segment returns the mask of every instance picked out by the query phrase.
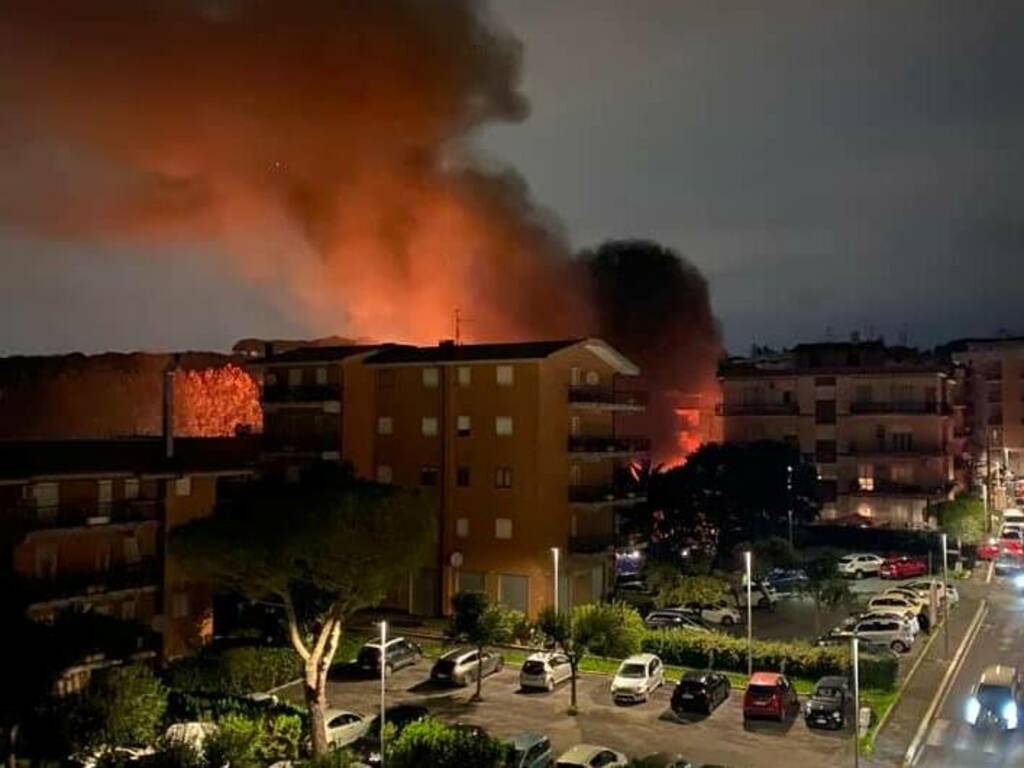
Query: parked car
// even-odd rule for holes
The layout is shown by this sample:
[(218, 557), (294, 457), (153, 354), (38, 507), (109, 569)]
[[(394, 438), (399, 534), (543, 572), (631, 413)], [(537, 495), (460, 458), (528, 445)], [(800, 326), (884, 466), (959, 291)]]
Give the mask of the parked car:
[[(402, 637), (398, 637), (387, 641), (385, 651), (386, 674), (390, 674), (397, 670), (417, 663), (423, 656), (422, 651), (419, 645)], [(381, 648), (379, 642), (368, 642), (362, 646), (357, 656), (356, 662), (360, 670), (368, 674), (380, 674)]]
[(623, 754), (601, 746), (585, 744), (577, 744), (561, 755), (556, 762), (556, 768), (625, 768), (628, 764), (628, 758)]
[(902, 623), (910, 634), (915, 640), (920, 630), (919, 616), (915, 614), (911, 616), (904, 609), (880, 607), (860, 614), (858, 622), (869, 619), (895, 619)]
[(884, 590), (880, 596), (887, 596), (902, 597), (906, 599), (917, 607), (918, 611), (925, 609), (930, 605), (930, 599), (928, 595), (923, 596), (916, 590), (903, 587), (895, 587)]
[(919, 597), (930, 601), (931, 593), (931, 587), (934, 583), (936, 593), (939, 605), (946, 599), (947, 587), (940, 579), (922, 579), (901, 585), (900, 589), (910, 589), (917, 593)]
[(505, 764), (506, 768), (551, 768), (554, 762), (554, 754), (550, 741), (547, 736), (537, 732), (527, 731), (515, 735), (505, 742), (511, 747), (509, 755)]
[[(859, 637), (859, 653), (880, 656), (899, 656), (887, 644)], [(853, 632), (834, 632), (818, 637), (816, 644), (820, 646), (849, 646), (850, 641), (853, 636)]]
[(995, 561), (994, 570), (997, 575), (1002, 576), (1012, 576), (1024, 571), (1024, 557), (1005, 551), (1000, 553), (999, 557)]
[(928, 570), (927, 565), (924, 561), (906, 556), (901, 556), (888, 559), (883, 562), (879, 570), (879, 576), (884, 579), (904, 579), (919, 576), (926, 574)]
[(864, 618), (856, 626), (855, 631), (858, 636), (867, 640), (885, 644), (898, 653), (905, 653), (912, 647), (915, 636), (904, 621), (897, 617), (880, 616)]
[(569, 658), (564, 652), (555, 651), (551, 652), (539, 652), (531, 654), (524, 662), (520, 674), (520, 688), (525, 689), (540, 689), (551, 691), (560, 683), (571, 678), (572, 670)]
[[(362, 737), (350, 746), (359, 763), (373, 767), (381, 765), (380, 744), (380, 719), (379, 715), (373, 718)], [(399, 704), (385, 709), (385, 720), (386, 726), (393, 727), (396, 736), (402, 732), (406, 726), (423, 718), (430, 714), (424, 706), (409, 704)]]
[(363, 736), (370, 726), (370, 719), (359, 713), (338, 709), (327, 709), (324, 714), (328, 743), (336, 748), (343, 747), (353, 743)]
[(431, 679), (437, 682), (446, 682), (461, 686), (465, 686), (476, 681), (478, 673), (486, 677), (499, 671), (503, 668), (504, 660), (502, 654), (486, 650), (479, 654), (477, 649), (465, 647), (455, 649), (444, 654), (435, 663), (431, 671)]
[(660, 752), (645, 756), (642, 761), (644, 768), (693, 768), (693, 764), (678, 753)]
[(692, 614), (709, 623), (731, 626), (740, 622), (742, 617), (738, 609), (728, 605), (723, 599), (713, 602), (705, 603), (691, 602), (679, 607), (684, 611)]
[(901, 611), (904, 615), (916, 617), (920, 610), (920, 605), (914, 600), (902, 595), (896, 595), (882, 594), (869, 599), (866, 610), (870, 611), (881, 608), (894, 609)]
[(668, 628), (707, 632), (712, 630), (707, 623), (690, 612), (670, 609), (661, 609), (650, 612), (644, 619), (645, 625), (650, 629)]
[(878, 574), (884, 559), (879, 556), (873, 554), (859, 553), (844, 556), (838, 561), (837, 568), (839, 574), (846, 577), (861, 578)]
[(852, 711), (852, 694), (847, 679), (837, 676), (828, 676), (820, 679), (816, 684), (813, 692), (805, 704), (804, 711), (805, 721), (808, 727), (815, 728), (842, 729), (847, 722)]
[[(779, 596), (774, 587), (764, 582), (756, 581), (751, 585), (751, 601), (754, 608), (773, 609), (779, 598)], [(737, 589), (737, 605), (741, 610), (746, 610), (747, 600), (747, 591), (745, 585)]]
[(801, 569), (782, 569), (776, 568), (769, 572), (764, 581), (775, 589), (779, 596), (785, 596), (794, 594), (799, 592), (801, 588), (807, 584), (809, 580), (805, 571)]
[(750, 678), (743, 702), (743, 720), (767, 718), (783, 721), (799, 708), (799, 700), (794, 688), (785, 676), (779, 673), (755, 672)]
[(979, 681), (974, 687), (966, 707), (966, 721), (974, 727), (995, 727), (1006, 730), (1016, 730), (1019, 723), (1020, 708), (1024, 702), (1024, 693), (1021, 676), (1017, 669), (1011, 666), (997, 665), (988, 667), (983, 671)]
[(998, 542), (994, 537), (987, 541), (976, 546), (976, 559), (983, 561), (989, 561), (996, 560), (1001, 553), (1001, 548)]
[(731, 688), (729, 680), (725, 675), (717, 672), (692, 670), (685, 673), (673, 691), (670, 705), (675, 714), (694, 712), (710, 714), (729, 697)]
[(651, 693), (664, 684), (664, 669), (660, 658), (652, 654), (644, 653), (628, 657), (620, 665), (611, 683), (611, 693), (615, 704), (648, 701)]

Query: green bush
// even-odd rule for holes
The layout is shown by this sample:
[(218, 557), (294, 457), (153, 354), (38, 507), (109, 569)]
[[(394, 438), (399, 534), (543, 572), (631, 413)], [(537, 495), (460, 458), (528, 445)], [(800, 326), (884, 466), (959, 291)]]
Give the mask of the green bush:
[(167, 671), (165, 678), (168, 685), (178, 691), (227, 695), (239, 695), (267, 690), (286, 683), (300, 676), (302, 664), (292, 648), (280, 647), (264, 647), (254, 646), (206, 650), (195, 656), (184, 659), (171, 665)]
[(94, 674), (84, 696), (67, 709), (63, 724), (70, 747), (77, 752), (101, 746), (116, 747), (146, 746), (155, 743), (167, 706), (167, 692), (150, 668), (141, 664), (132, 664), (103, 670)]
[(262, 737), (261, 723), (255, 719), (251, 719), (233, 713), (219, 721), (217, 730), (205, 739), (204, 748), (207, 763), (213, 768), (228, 766), (232, 768), (259, 768), (263, 763), (258, 759), (259, 743)]
[(891, 655), (885, 655), (879, 656), (875, 655), (861, 654), (859, 658), (859, 683), (861, 687), (885, 690), (891, 690), (896, 687), (898, 679), (899, 663), (897, 658)]
[(393, 768), (422, 768), (427, 765), (433, 768), (497, 768), (504, 763), (507, 753), (507, 747), (495, 739), (468, 730), (450, 726), (428, 717), (407, 726), (394, 741), (387, 746), (387, 758), (385, 763)]
[(588, 652), (595, 655), (618, 658), (628, 656), (639, 651), (646, 632), (641, 616), (633, 606), (619, 602), (607, 604), (601, 603), (586, 604), (574, 607), (571, 614), (573, 630), (577, 645), (586, 648)]

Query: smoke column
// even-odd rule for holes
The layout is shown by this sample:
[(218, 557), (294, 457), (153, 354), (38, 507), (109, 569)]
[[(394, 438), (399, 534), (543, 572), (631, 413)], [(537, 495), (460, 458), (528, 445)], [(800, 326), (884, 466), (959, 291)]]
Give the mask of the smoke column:
[(575, 290), (565, 244), (548, 217), (532, 205), (522, 182), (512, 172), (483, 163), (467, 149), (465, 139), (486, 122), (522, 120), (528, 108), (518, 89), (521, 47), (472, 0), (288, 0), (4, 0), (0, 17), (0, 164), (0, 224), (49, 237), (154, 243), (215, 243), (236, 261), (241, 273), (300, 310), (311, 330), (429, 343), (451, 335), (455, 307), (471, 320), (465, 331), (472, 338), (548, 337), (582, 333), (590, 326), (586, 298)]

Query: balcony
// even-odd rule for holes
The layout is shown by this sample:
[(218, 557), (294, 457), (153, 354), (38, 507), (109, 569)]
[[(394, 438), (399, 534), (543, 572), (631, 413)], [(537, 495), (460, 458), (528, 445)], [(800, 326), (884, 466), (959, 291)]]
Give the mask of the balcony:
[(716, 415), (733, 416), (755, 415), (760, 416), (793, 416), (799, 414), (799, 406), (796, 402), (787, 403), (778, 402), (774, 403), (718, 403), (715, 409)]
[(945, 457), (947, 453), (945, 446), (901, 446), (870, 444), (860, 445), (850, 444), (843, 455), (860, 457), (877, 456), (914, 458)]
[(339, 387), (330, 385), (306, 385), (290, 387), (279, 385), (264, 388), (262, 394), (263, 403), (284, 404), (320, 403), (341, 400), (341, 391)]
[(887, 414), (910, 415), (926, 415), (949, 414), (951, 410), (948, 405), (936, 402), (916, 401), (890, 402), (862, 401), (854, 401), (849, 403), (849, 411), (851, 415), (883, 415)]
[(262, 437), (261, 448), (265, 454), (282, 455), (308, 455), (340, 450), (341, 442), (340, 434), (283, 434), (265, 433)]
[(593, 534), (577, 536), (570, 536), (568, 544), (568, 549), (570, 554), (596, 554), (605, 552), (614, 548), (616, 544), (616, 535), (610, 532), (603, 534)]
[(156, 500), (124, 500), (107, 504), (89, 503), (39, 507), (35, 506), (21, 506), (17, 508), (17, 516), (32, 530), (89, 527), (95, 526), (155, 523), (159, 521), (162, 510), (162, 503)]
[(848, 487), (848, 493), (852, 495), (877, 496), (909, 496), (934, 498), (947, 496), (949, 488), (945, 486), (926, 486), (918, 484), (894, 482), (875, 479), (872, 488), (866, 489), (861, 487), (859, 481), (851, 482)]
[(616, 457), (624, 456), (626, 457), (649, 452), (650, 448), (650, 439), (640, 437), (591, 436), (578, 436), (569, 438), (568, 445), (569, 452), (575, 454), (588, 454), (597, 456)]
[(569, 487), (569, 501), (574, 504), (599, 506), (612, 503), (637, 503), (646, 499), (646, 493), (636, 488), (629, 488), (609, 484), (605, 485), (575, 485)]
[(602, 410), (636, 412), (643, 412), (646, 408), (649, 397), (647, 392), (636, 390), (615, 390), (601, 387), (571, 386), (568, 392), (569, 403), (574, 406)]
[(52, 579), (33, 579), (24, 581), (23, 593), (31, 604), (59, 602), (86, 602), (91, 599), (119, 592), (157, 588), (162, 579), (156, 558), (148, 558), (131, 565), (122, 565), (109, 571), (80, 573), (59, 573)]

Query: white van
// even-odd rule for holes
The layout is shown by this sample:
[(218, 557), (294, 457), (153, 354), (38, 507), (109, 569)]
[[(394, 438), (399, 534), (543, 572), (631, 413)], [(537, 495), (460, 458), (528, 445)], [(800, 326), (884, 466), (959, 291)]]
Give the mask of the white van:
[(1018, 508), (1008, 508), (1003, 511), (1002, 518), (1003, 525), (1013, 525), (1015, 526), (1024, 527), (1024, 513)]

